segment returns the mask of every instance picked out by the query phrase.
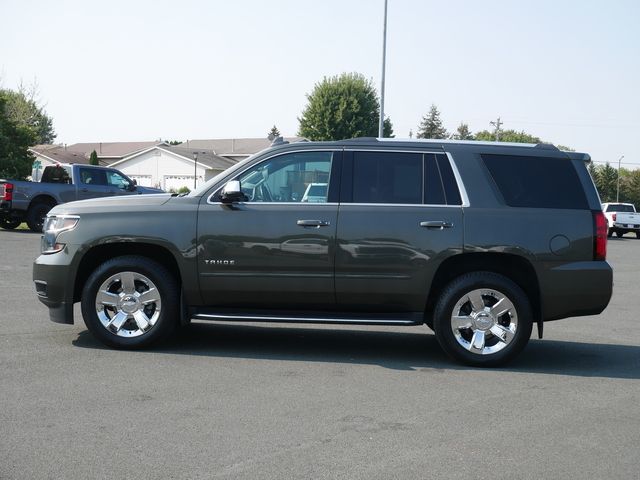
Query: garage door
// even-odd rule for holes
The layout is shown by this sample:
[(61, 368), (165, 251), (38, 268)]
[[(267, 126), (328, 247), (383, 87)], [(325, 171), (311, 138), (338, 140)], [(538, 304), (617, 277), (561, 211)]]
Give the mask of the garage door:
[[(191, 190), (193, 189), (194, 175), (175, 175), (173, 176), (164, 176), (164, 184), (163, 188), (165, 191), (178, 190), (182, 187), (186, 187)], [(202, 177), (198, 175), (197, 180), (197, 184), (200, 185), (202, 181)]]
[(137, 184), (141, 186), (152, 187), (152, 179), (151, 175), (129, 175), (128, 174), (129, 178), (136, 180)]

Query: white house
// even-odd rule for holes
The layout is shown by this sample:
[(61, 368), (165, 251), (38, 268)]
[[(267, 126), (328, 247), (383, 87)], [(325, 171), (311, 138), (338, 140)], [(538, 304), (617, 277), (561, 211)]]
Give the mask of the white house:
[[(270, 146), (272, 141), (267, 138), (240, 138), (236, 139), (217, 139), (189, 140), (176, 146), (161, 141), (141, 142), (107, 142), (79, 143), (71, 145), (39, 145), (29, 149), (35, 156), (33, 175), (34, 180), (38, 179), (44, 167), (56, 163), (77, 163), (88, 164), (91, 153), (95, 150), (100, 165), (113, 167), (121, 171), (141, 185), (161, 188), (167, 191), (179, 189), (183, 186), (193, 190), (194, 182), (198, 185), (240, 161)], [(291, 142), (299, 141), (300, 137), (289, 137), (284, 139)]]
[(136, 180), (139, 185), (161, 188), (166, 191), (175, 191), (183, 187), (188, 187), (191, 191), (194, 187), (194, 177), (197, 185), (211, 178), (237, 162), (215, 155), (213, 150), (188, 148), (163, 144), (154, 146), (133, 154), (123, 159), (110, 164), (109, 166), (118, 169), (131, 178)]

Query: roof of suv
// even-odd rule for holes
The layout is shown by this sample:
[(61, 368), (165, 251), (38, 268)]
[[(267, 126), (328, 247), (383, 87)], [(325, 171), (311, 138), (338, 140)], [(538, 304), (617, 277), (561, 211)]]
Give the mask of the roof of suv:
[[(302, 140), (293, 144), (306, 144), (310, 146), (325, 146), (329, 144), (333, 145), (366, 147), (377, 146), (376, 147), (392, 145), (396, 147), (409, 148), (426, 147), (443, 149), (447, 146), (474, 147), (479, 147), (483, 146), (488, 147), (509, 148), (526, 149), (533, 153), (530, 149), (537, 151), (543, 150), (549, 152), (553, 151), (564, 154), (571, 159), (580, 160), (587, 162), (591, 160), (589, 155), (584, 153), (572, 152), (560, 150), (553, 144), (542, 143), (534, 144), (526, 143), (498, 142), (467, 140), (431, 139), (412, 139), (390, 138), (362, 137), (335, 141), (311, 142), (306, 140)], [(285, 145), (292, 145), (285, 142), (276, 140), (271, 147), (277, 147)]]

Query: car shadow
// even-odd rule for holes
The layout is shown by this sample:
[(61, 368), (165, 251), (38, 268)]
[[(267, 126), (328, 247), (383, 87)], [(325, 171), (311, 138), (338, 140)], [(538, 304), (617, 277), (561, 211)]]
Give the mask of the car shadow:
[[(433, 334), (425, 333), (339, 329), (332, 329), (261, 326), (240, 324), (195, 323), (182, 331), (167, 344), (142, 352), (200, 356), (276, 360), (362, 364), (375, 365), (396, 370), (413, 371), (427, 369), (473, 370), (475, 368), (457, 364), (443, 353)], [(640, 346), (628, 345), (599, 344), (532, 339), (524, 352), (506, 367), (494, 369), (508, 371), (571, 376), (640, 379)], [(105, 349), (103, 345), (85, 329), (73, 342), (75, 346), (84, 348)]]

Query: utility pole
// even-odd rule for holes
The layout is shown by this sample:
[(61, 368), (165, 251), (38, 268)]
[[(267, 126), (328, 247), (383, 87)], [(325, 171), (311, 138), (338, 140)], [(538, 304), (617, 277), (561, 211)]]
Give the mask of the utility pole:
[(616, 198), (616, 202), (619, 202), (619, 198), (620, 180), (620, 175), (621, 161), (624, 157), (624, 155), (623, 155), (619, 158), (618, 162), (617, 181), (617, 187)]
[(385, 87), (386, 54), (387, 16), (387, 4), (388, 0), (385, 0), (384, 5), (384, 16), (383, 39), (382, 66), (381, 85), (380, 108), (379, 128), (379, 132), (378, 137), (383, 139), (384, 133), (384, 109)]
[(496, 141), (501, 141), (499, 140), (500, 136), (500, 130), (501, 124), (502, 126), (504, 122), (501, 122), (500, 116), (499, 118), (498, 116), (497, 121), (490, 121), (491, 126), (495, 126), (495, 131)]

